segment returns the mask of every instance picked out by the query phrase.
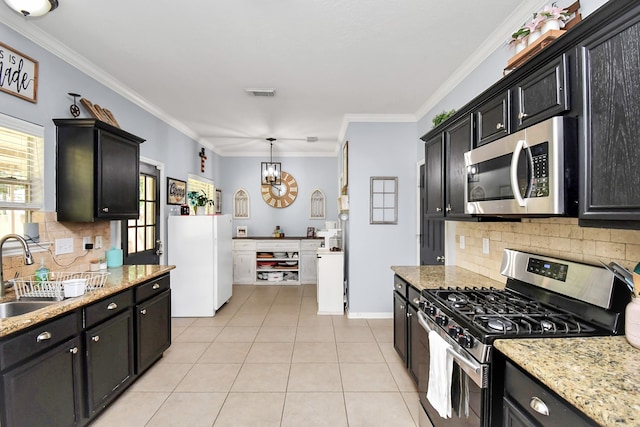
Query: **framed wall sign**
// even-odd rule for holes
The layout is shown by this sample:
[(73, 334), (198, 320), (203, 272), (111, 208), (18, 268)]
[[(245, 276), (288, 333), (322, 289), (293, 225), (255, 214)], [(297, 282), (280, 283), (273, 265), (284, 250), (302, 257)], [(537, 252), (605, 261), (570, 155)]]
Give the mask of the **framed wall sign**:
[(221, 189), (216, 189), (215, 202), (215, 213), (221, 214), (221, 207), (222, 193)]
[(167, 177), (167, 205), (181, 205), (186, 203), (186, 182), (184, 181)]
[(343, 147), (342, 166), (342, 183), (341, 194), (346, 195), (348, 191), (348, 141), (346, 141)]
[(7, 93), (31, 102), (37, 103), (38, 67), (39, 62), (1, 42), (0, 43), (0, 90)]

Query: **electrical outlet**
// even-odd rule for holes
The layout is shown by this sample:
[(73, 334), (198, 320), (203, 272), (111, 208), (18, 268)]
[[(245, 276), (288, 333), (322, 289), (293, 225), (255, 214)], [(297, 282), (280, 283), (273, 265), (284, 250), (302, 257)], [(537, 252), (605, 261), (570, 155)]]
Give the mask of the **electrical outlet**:
[(55, 239), (55, 254), (58, 255), (73, 253), (73, 239), (71, 238), (64, 238), (62, 239)]
[(461, 235), (459, 238), (459, 245), (460, 249), (465, 249), (466, 244), (465, 240), (465, 236)]
[(489, 242), (489, 238), (484, 238), (482, 239), (483, 247), (483, 253), (485, 254), (489, 254), (490, 252)]
[(94, 243), (94, 248), (97, 249), (101, 249), (102, 247), (102, 236), (95, 236)]
[(89, 249), (87, 245), (91, 245), (92, 244), (90, 236), (84, 236), (83, 239), (82, 248), (85, 249)]

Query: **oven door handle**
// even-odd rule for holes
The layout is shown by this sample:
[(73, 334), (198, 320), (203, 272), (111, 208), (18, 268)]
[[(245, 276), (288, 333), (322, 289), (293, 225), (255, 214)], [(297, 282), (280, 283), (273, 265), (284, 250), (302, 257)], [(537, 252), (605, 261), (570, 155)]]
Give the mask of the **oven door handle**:
[(518, 164), (519, 158), (523, 150), (525, 142), (524, 140), (518, 140), (512, 156), (510, 168), (510, 181), (513, 194), (516, 201), (520, 207), (525, 207), (526, 205), (525, 201), (520, 192), (518, 184), (517, 168)]
[[(483, 369), (481, 365), (477, 362), (466, 357), (457, 352), (450, 346), (447, 350), (458, 363), (465, 366), (470, 369), (478, 375), (483, 375)], [(428, 333), (434, 330), (428, 325), (426, 315), (422, 312), (418, 310), (418, 322)]]

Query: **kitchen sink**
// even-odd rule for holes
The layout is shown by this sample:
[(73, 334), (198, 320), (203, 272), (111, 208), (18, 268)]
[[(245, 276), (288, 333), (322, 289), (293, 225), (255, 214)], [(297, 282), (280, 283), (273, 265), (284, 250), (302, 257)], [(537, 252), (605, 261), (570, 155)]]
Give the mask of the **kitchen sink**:
[(56, 303), (56, 301), (10, 301), (8, 302), (0, 303), (0, 318), (7, 318), (24, 314), (43, 308)]

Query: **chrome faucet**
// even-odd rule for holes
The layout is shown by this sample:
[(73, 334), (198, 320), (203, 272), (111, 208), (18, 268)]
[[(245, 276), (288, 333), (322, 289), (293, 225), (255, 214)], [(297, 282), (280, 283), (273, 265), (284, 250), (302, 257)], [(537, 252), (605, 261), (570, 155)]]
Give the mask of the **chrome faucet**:
[(2, 248), (5, 242), (10, 239), (14, 239), (19, 241), (22, 246), (25, 258), (25, 265), (31, 265), (34, 263), (32, 255), (29, 249), (28, 244), (25, 239), (21, 236), (16, 234), (8, 234), (1, 238), (0, 241), (0, 297), (5, 297), (5, 285), (3, 272), (2, 257)]

